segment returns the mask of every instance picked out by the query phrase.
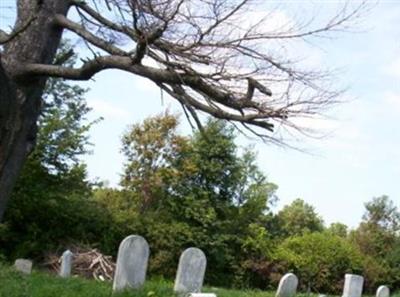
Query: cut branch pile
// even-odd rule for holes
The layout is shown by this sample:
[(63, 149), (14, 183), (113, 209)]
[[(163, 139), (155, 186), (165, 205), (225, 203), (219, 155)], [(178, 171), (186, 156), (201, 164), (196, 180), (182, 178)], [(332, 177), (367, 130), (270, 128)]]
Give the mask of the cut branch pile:
[[(102, 254), (99, 250), (95, 249), (85, 248), (75, 246), (70, 249), (74, 253), (73, 260), (72, 275), (76, 275), (87, 278), (92, 278), (103, 281), (108, 280), (112, 280), (115, 268), (115, 264), (112, 260), (113, 257)], [(60, 269), (61, 263), (61, 257), (58, 257), (55, 253), (48, 256), (44, 265), (46, 267), (54, 273), (58, 273)]]

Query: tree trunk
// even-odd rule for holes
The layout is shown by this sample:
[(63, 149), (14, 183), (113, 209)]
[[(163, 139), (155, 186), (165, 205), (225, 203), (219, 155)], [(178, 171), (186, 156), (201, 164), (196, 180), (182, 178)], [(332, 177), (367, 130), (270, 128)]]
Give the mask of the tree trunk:
[(14, 185), (28, 155), (34, 149), (37, 130), (37, 120), (40, 113), (42, 93), (46, 82), (46, 78), (31, 78), (20, 75), (25, 63), (43, 63), (48, 64), (52, 62), (61, 39), (62, 29), (53, 24), (54, 14), (60, 14), (67, 15), (69, 5), (67, 0), (19, 0), (17, 19), (13, 29), (24, 28), (27, 22), (30, 22), (29, 26), (8, 43), (5, 46), (4, 51), (1, 55), (0, 72), (0, 221), (1, 221)]

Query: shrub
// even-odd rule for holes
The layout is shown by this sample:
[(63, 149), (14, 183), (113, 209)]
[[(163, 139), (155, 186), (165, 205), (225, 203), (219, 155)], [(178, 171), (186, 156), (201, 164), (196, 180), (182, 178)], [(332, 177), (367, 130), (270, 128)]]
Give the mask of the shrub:
[(326, 292), (339, 293), (342, 289), (342, 283), (345, 273), (362, 273), (362, 259), (361, 255), (349, 242), (342, 238), (327, 232), (320, 232), (318, 233), (308, 233), (300, 236), (296, 236), (288, 238), (279, 246), (275, 256), (277, 260), (283, 262), (286, 269), (294, 272), (299, 277), (301, 289), (311, 289), (318, 292)]

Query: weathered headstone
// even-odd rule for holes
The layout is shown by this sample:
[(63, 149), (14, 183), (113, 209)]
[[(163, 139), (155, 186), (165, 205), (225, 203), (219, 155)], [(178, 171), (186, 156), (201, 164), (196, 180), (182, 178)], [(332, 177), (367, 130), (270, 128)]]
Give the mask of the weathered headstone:
[(174, 287), (174, 291), (178, 293), (197, 293), (201, 291), (204, 279), (206, 267), (207, 260), (205, 255), (201, 249), (195, 248), (188, 248), (182, 253), (180, 257), (179, 264)]
[(363, 285), (364, 279), (362, 276), (350, 274), (346, 274), (345, 276), (345, 280), (343, 293), (343, 297), (361, 297), (363, 289)]
[(386, 286), (381, 286), (377, 289), (376, 296), (377, 297), (390, 297), (390, 289)]
[(25, 259), (17, 259), (14, 265), (16, 270), (26, 274), (30, 274), (32, 270), (32, 261)]
[(119, 291), (128, 288), (138, 288), (144, 284), (146, 276), (149, 254), (149, 247), (147, 241), (143, 237), (136, 235), (130, 235), (122, 241), (119, 247), (113, 285), (113, 291)]
[(59, 273), (60, 277), (66, 278), (70, 277), (72, 268), (73, 254), (71, 251), (67, 250), (63, 253), (63, 254), (61, 258), (61, 264), (60, 271)]
[(292, 273), (287, 273), (281, 278), (276, 295), (278, 297), (291, 297), (295, 295), (296, 293), (297, 288), (298, 284), (298, 279), (296, 275)]
[(188, 297), (216, 297), (218, 296), (214, 293), (192, 293), (188, 295), (190, 296)]

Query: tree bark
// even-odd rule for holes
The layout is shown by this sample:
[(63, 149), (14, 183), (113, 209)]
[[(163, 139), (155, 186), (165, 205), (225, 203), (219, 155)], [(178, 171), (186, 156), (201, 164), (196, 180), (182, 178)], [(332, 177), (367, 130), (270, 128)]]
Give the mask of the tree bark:
[(5, 45), (4, 51), (1, 55), (0, 72), (0, 221), (1, 221), (14, 185), (28, 155), (34, 147), (37, 131), (37, 122), (41, 107), (41, 99), (46, 81), (45, 77), (32, 78), (19, 75), (25, 63), (41, 63), (48, 64), (52, 62), (54, 58), (61, 39), (62, 29), (54, 24), (54, 15), (59, 14), (66, 15), (69, 7), (69, 0), (18, 0), (17, 5), (18, 11), (14, 31), (22, 27), (29, 21), (29, 25), (14, 38)]

